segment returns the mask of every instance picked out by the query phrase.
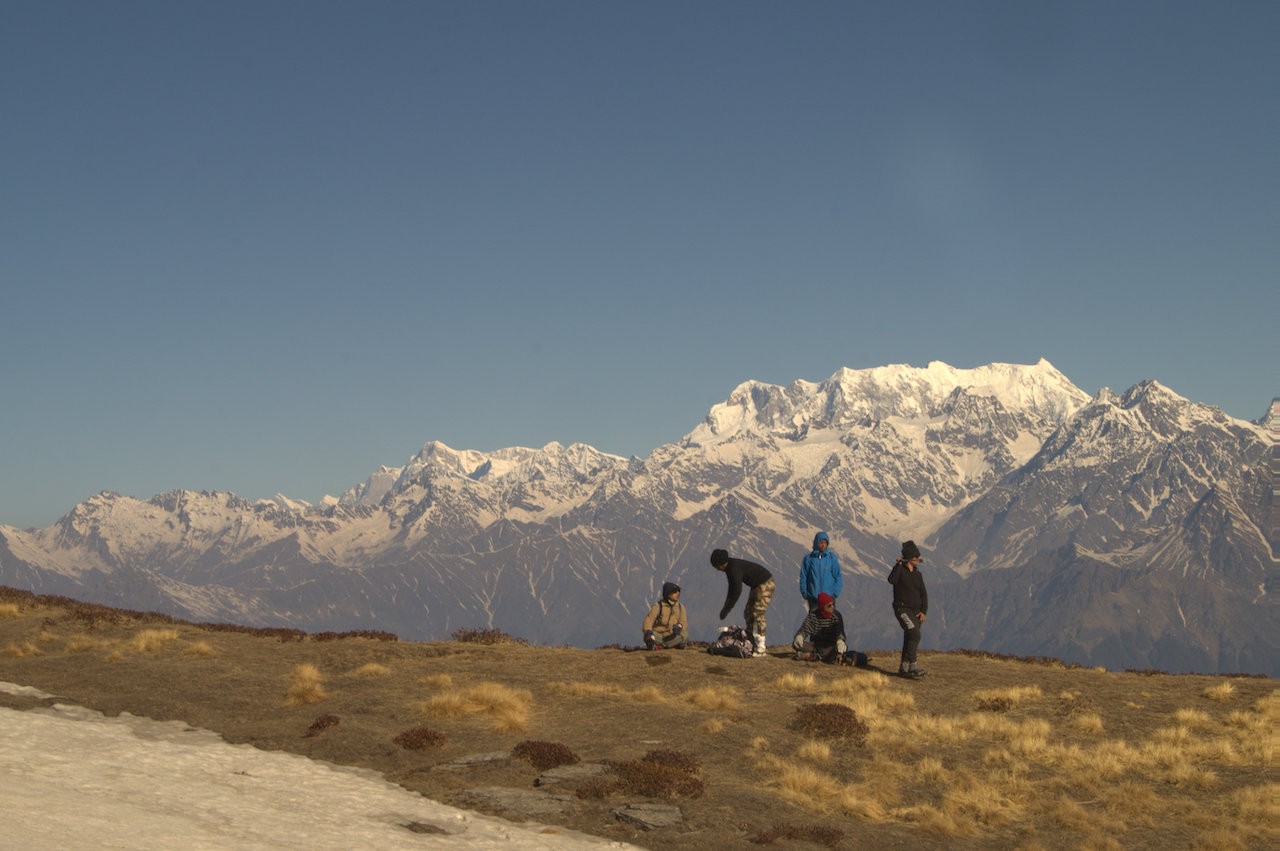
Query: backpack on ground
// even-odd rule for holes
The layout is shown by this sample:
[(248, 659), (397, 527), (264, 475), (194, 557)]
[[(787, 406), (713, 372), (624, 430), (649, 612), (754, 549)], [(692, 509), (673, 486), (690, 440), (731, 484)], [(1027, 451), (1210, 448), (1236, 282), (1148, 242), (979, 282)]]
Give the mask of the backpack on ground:
[(754, 645), (749, 633), (742, 626), (727, 626), (720, 629), (718, 637), (708, 648), (708, 653), (738, 658), (748, 658), (752, 656)]

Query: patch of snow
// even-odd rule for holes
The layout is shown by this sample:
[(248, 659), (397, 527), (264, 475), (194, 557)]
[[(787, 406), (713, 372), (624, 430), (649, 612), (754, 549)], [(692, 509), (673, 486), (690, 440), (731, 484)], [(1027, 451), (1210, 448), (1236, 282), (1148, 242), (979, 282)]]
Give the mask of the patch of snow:
[[(104, 848), (142, 851), (181, 848), (255, 849), (298, 849), (344, 851), (353, 848), (403, 849), (475, 849), (479, 851), (551, 849), (630, 849), (636, 847), (538, 824), (518, 824), (443, 805), (388, 782), (374, 772), (328, 764), (292, 754), (227, 743), (213, 732), (191, 728), (181, 722), (158, 722), (124, 713), (112, 719), (81, 707), (59, 704), (52, 708), (26, 711), (0, 708), (0, 833), (13, 848)], [(444, 833), (412, 832), (409, 824), (432, 826)], [(11, 693), (31, 694), (23, 687), (5, 683), (0, 688)]]

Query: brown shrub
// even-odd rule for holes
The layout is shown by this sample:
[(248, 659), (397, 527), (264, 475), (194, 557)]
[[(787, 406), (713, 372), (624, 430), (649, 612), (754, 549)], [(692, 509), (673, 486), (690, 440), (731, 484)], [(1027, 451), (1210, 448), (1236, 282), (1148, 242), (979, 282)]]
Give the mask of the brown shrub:
[(563, 744), (543, 741), (526, 740), (516, 745), (511, 752), (511, 758), (526, 760), (541, 772), (555, 767), (579, 763), (580, 759), (573, 751)]
[(811, 738), (824, 739), (848, 740), (857, 746), (864, 745), (869, 731), (867, 726), (852, 709), (841, 704), (829, 703), (803, 704), (798, 707), (789, 727)]
[(1011, 698), (1002, 696), (980, 699), (976, 700), (976, 705), (979, 710), (1000, 713), (1007, 712), (1012, 709), (1015, 704)]
[(317, 717), (307, 730), (304, 736), (311, 737), (318, 736), (330, 727), (334, 726), (340, 723), (339, 717), (331, 714), (326, 714)]
[(613, 778), (598, 777), (587, 781), (576, 789), (575, 796), (581, 799), (599, 799), (607, 797), (618, 789), (618, 781)]
[(760, 831), (755, 838), (759, 844), (771, 844), (779, 840), (799, 840), (834, 848), (844, 839), (844, 832), (834, 827), (812, 826), (799, 826), (783, 823), (776, 823), (768, 829)]
[(701, 778), (686, 771), (687, 762), (669, 762), (661, 758), (654, 758), (659, 752), (654, 751), (639, 760), (611, 762), (609, 767), (618, 775), (617, 790), (625, 794), (661, 798), (672, 798), (678, 795), (694, 798), (701, 797), (705, 791), (705, 785)]
[(419, 750), (427, 748), (442, 747), (446, 744), (446, 737), (437, 731), (424, 727), (419, 727), (404, 731), (393, 738), (394, 743), (407, 750)]
[(450, 634), (453, 641), (460, 643), (474, 643), (484, 645), (500, 645), (511, 644), (528, 645), (525, 640), (511, 636), (494, 628), (479, 629), (475, 628), (461, 628)]

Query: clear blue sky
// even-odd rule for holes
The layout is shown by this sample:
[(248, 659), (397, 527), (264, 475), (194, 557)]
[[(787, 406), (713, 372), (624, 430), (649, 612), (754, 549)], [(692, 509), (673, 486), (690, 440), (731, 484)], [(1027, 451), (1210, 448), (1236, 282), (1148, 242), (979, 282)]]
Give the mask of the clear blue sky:
[(399, 465), (430, 439), (474, 450), (583, 441), (610, 453), (641, 455), (688, 432), (741, 381), (824, 380), (838, 369), (941, 360), (959, 367), (1048, 359), (1089, 394), (1154, 378), (1182, 395), (1255, 420), (1278, 392), (1277, 105), (1279, 3), (1268, 2), (369, 2), (95, 2), (0, 1), (0, 524), (46, 525), (101, 489), (144, 497), (176, 488), (226, 490), (254, 500), (281, 492), (311, 502), (361, 481), (380, 464)]

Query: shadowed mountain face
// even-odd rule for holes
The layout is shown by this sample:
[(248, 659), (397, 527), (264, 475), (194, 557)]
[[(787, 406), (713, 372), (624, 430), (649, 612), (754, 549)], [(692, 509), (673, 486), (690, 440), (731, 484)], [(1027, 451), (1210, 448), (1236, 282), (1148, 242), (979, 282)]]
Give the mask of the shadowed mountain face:
[(997, 364), (964, 371), (941, 364), (840, 371), (822, 383), (742, 384), (683, 440), (629, 461), (582, 445), (476, 452), (429, 443), (403, 467), (383, 467), (342, 496), (313, 507), (283, 498), (253, 503), (225, 493), (172, 492), (143, 501), (106, 492), (87, 500), (50, 528), (25, 531), (0, 526), (0, 584), (196, 619), (320, 630), (380, 629), (418, 640), (439, 639), (462, 627), (494, 627), (537, 643), (585, 646), (638, 643), (640, 621), (666, 579), (682, 584), (695, 639), (711, 638), (725, 594), (725, 579), (706, 562), (714, 546), (767, 565), (779, 583), (769, 620), (770, 643), (785, 644), (800, 620), (799, 566), (817, 530), (827, 531), (846, 574), (841, 606), (854, 646), (894, 647), (899, 641), (884, 577), (905, 538), (922, 544), (931, 603), (924, 644), (941, 649), (960, 646), (1121, 668), (1278, 673), (1271, 584), (1272, 440), (1265, 429), (1184, 399), (1152, 381), (1090, 399), (1046, 362), (1030, 366)]

